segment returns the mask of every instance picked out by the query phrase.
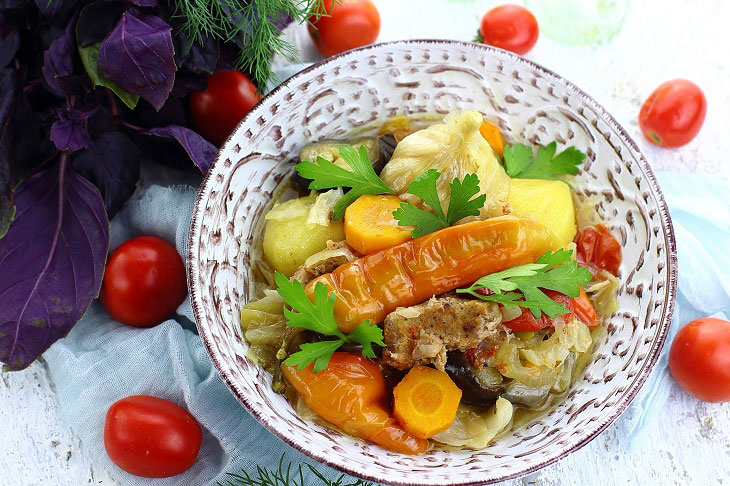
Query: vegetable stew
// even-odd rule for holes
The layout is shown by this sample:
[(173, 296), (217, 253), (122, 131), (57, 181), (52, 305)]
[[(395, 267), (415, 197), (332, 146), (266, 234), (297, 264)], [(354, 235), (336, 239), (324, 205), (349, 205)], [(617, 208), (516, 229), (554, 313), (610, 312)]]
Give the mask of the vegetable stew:
[(572, 146), (559, 151), (556, 142), (538, 147), (510, 143), (476, 110), (451, 112), (442, 122), (419, 129), (404, 116), (386, 122), (374, 137), (312, 143), (301, 149), (295, 175), (266, 215), (259, 244), (261, 256), (255, 265), (256, 297), (241, 309), (241, 323), (251, 359), (272, 373), (274, 390), (287, 396), (299, 415), (397, 452), (416, 455), (435, 447), (481, 448), (553, 406), (563, 398), (591, 358), (594, 347), (604, 336), (604, 319), (615, 311), (622, 250), (605, 224), (578, 225), (577, 221), (599, 221), (598, 215), (583, 217), (590, 208), (576, 208), (570, 184), (586, 155)]

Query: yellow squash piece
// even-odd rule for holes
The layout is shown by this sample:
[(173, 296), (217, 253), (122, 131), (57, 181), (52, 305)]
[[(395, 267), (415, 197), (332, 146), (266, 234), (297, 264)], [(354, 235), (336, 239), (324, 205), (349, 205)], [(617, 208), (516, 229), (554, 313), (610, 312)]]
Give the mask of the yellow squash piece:
[(531, 179), (512, 179), (510, 186), (509, 199), (513, 215), (538, 222), (545, 226), (553, 232), (557, 240), (555, 249), (561, 248), (573, 241), (576, 234), (575, 210), (570, 187), (562, 181)]
[(290, 200), (275, 206), (267, 215), (263, 238), (263, 250), (265, 258), (272, 268), (289, 278), (308, 257), (324, 249), (328, 240), (339, 241), (344, 240), (344, 228), (343, 221), (329, 222), (325, 225), (308, 222), (311, 210), (314, 206), (317, 198), (313, 196)]

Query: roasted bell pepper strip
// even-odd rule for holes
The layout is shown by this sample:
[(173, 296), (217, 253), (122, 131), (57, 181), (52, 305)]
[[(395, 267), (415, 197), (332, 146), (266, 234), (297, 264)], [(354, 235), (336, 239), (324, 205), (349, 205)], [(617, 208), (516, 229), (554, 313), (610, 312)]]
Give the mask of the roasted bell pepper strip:
[(405, 454), (418, 454), (428, 451), (429, 442), (411, 435), (399, 426), (388, 410), (385, 381), (379, 367), (363, 356), (336, 351), (331, 358), (327, 369), (316, 374), (312, 372), (313, 364), (299, 372), (294, 366), (282, 365), (282, 372), (285, 378), (310, 408), (326, 421), (341, 428), (345, 433), (376, 443), (389, 450)]
[(324, 283), (337, 298), (334, 308), (335, 319), (343, 332), (349, 332), (368, 318), (372, 324), (382, 322), (387, 315), (398, 307), (411, 306), (453, 289), (471, 284), (482, 276), (519, 265), (535, 262), (540, 255), (555, 247), (554, 237), (550, 230), (536, 222), (507, 216), (450, 227), (358, 259), (317, 278), (308, 284), (306, 291), (312, 299), (314, 286), (319, 282)]

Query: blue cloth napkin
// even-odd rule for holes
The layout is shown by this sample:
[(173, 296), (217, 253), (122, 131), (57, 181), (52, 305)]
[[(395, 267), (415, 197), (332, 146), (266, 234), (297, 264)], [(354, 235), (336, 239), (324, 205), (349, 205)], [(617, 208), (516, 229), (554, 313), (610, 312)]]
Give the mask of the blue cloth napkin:
[(673, 337), (679, 329), (689, 322), (702, 317), (713, 317), (730, 320), (730, 252), (730, 195), (726, 182), (700, 174), (674, 173), (658, 173), (658, 180), (668, 204), (675, 231), (679, 269), (678, 278), (679, 290), (671, 328), (662, 354), (652, 373), (629, 408), (616, 423), (617, 432), (622, 438), (621, 443), (628, 444), (633, 451), (640, 448), (648, 434), (642, 433), (654, 423), (674, 384), (668, 369), (668, 355)]
[[(227, 481), (226, 471), (252, 470), (256, 465), (276, 467), (282, 454), (293, 463), (313, 462), (268, 432), (240, 406), (220, 379), (195, 332), (190, 305), (187, 301), (178, 310), (178, 317), (150, 329), (136, 329), (114, 322), (96, 302), (66, 338), (58, 342), (44, 355), (56, 386), (63, 414), (96, 464), (105, 466), (126, 485), (200, 485)], [(730, 268), (730, 196), (724, 184), (705, 176), (667, 173), (659, 176), (674, 221), (679, 259), (679, 296), (671, 335), (684, 323), (702, 316), (730, 317), (730, 281), (724, 269)], [(103, 447), (103, 429), (106, 409), (119, 399), (136, 394), (153, 395), (171, 400), (187, 408), (198, 420), (204, 430), (203, 446), (195, 465), (183, 475), (168, 479), (146, 480), (124, 473), (109, 460)], [(157, 235), (176, 245), (181, 254), (185, 254), (189, 219), (195, 194), (194, 187), (152, 185), (138, 192), (112, 222), (111, 243), (112, 249), (129, 238), (140, 235)], [(636, 443), (664, 403), (673, 385), (666, 369), (668, 344), (657, 368), (631, 407), (616, 424), (618, 431)], [(327, 478), (334, 479), (340, 474), (324, 466), (317, 466)], [(318, 484), (306, 469), (304, 484)]]
[[(149, 329), (137, 329), (112, 320), (96, 300), (85, 316), (66, 337), (52, 346), (44, 355), (54, 382), (63, 415), (97, 466), (103, 466), (125, 485), (179, 485), (194, 486), (227, 482), (226, 472), (255, 471), (256, 465), (277, 468), (282, 454), (293, 463), (317, 464), (281, 441), (262, 426), (240, 405), (219, 377), (196, 332), (190, 303), (187, 299), (177, 310), (177, 316)], [(203, 427), (203, 444), (194, 466), (182, 475), (164, 479), (146, 479), (127, 474), (110, 461), (104, 449), (103, 432), (106, 412), (113, 403), (129, 395), (148, 395), (168, 399), (188, 409)], [(110, 240), (112, 250), (128, 239), (143, 235), (159, 236), (174, 245), (185, 256), (189, 223), (197, 188), (190, 186), (168, 186), (152, 185), (138, 191), (112, 221)], [(331, 481), (342, 474), (319, 464), (317, 469)], [(304, 484), (318, 484), (308, 468), (303, 469)]]

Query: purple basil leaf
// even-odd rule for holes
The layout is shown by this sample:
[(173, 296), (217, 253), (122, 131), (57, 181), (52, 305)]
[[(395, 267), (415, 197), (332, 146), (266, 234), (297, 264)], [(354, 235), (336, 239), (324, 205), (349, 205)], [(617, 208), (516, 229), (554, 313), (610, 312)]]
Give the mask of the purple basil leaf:
[(205, 73), (211, 74), (215, 72), (220, 53), (218, 41), (210, 37), (204, 37), (202, 44), (190, 40), (183, 29), (177, 29), (173, 39), (175, 50), (175, 60), (178, 67), (187, 71), (198, 74)]
[(81, 11), (76, 26), (76, 36), (77, 42), (80, 47), (85, 47), (101, 41), (115, 27), (125, 9), (124, 3), (112, 1), (114, 2), (105, 2), (93, 3), (86, 5)]
[(0, 68), (5, 67), (14, 59), (20, 45), (20, 34), (18, 28), (5, 19), (1, 14), (0, 17)]
[(87, 128), (90, 136), (93, 140), (100, 137), (103, 134), (114, 130), (118, 122), (114, 118), (109, 109), (103, 105), (96, 106), (94, 113), (89, 118)]
[(9, 10), (14, 9), (23, 5), (28, 0), (0, 0), (0, 11), (5, 10)]
[(48, 138), (48, 129), (43, 127), (40, 117), (34, 110), (24, 93), (19, 92), (11, 117), (10, 133), (11, 155), (11, 167), (13, 187), (15, 187), (37, 170), (39, 166), (53, 158), (57, 152), (55, 146)]
[(142, 104), (134, 110), (132, 123), (139, 125), (144, 125), (144, 131), (150, 127), (155, 127), (171, 125), (189, 126), (187, 111), (189, 103), (187, 99), (170, 96), (159, 112), (147, 104)]
[(153, 7), (157, 6), (157, 0), (127, 0), (131, 3), (138, 6), (143, 7)]
[[(19, 75), (13, 68), (0, 69), (0, 168), (0, 172), (10, 173), (10, 187), (16, 187), (23, 180), (41, 163), (54, 155), (55, 150), (47, 137), (46, 131), (41, 138), (41, 124), (38, 114), (34, 112), (33, 108), (18, 83)], [(8, 213), (7, 199), (1, 195), (10, 193), (0, 188), (0, 238), (5, 233)], [(5, 188), (5, 184), (0, 182), (0, 187)], [(50, 96), (54, 101), (55, 97)]]
[(1, 69), (0, 74), (0, 239), (5, 235), (14, 216), (15, 210), (13, 203), (13, 190), (11, 169), (12, 151), (12, 125), (11, 116), (15, 105), (18, 88), (18, 82), (16, 72), (11, 69)]
[(294, 20), (285, 13), (281, 12), (280, 14), (275, 17), (271, 19), (276, 27), (280, 30), (282, 30)]
[(135, 108), (139, 100), (139, 95), (126, 91), (101, 73), (98, 64), (98, 56), (100, 43), (96, 43), (85, 47), (79, 47), (78, 49), (81, 60), (87, 75), (93, 86), (102, 86), (110, 90), (117, 95), (118, 98), (123, 101), (126, 106), (131, 109)]
[(170, 126), (153, 128), (144, 132), (145, 134), (174, 139), (180, 144), (203, 174), (206, 174), (218, 150), (214, 145), (206, 140), (196, 132), (186, 127), (172, 125)]
[(140, 167), (141, 151), (126, 134), (116, 131), (105, 133), (91, 143), (88, 149), (80, 153), (74, 160), (74, 168), (83, 176), (94, 184), (101, 192), (108, 217), (111, 219), (134, 192), (140, 175)]
[(44, 17), (50, 18), (67, 12), (77, 4), (79, 0), (35, 0), (35, 3), (38, 9)]
[(72, 19), (68, 24), (62, 35), (56, 38), (45, 52), (43, 57), (44, 61), (42, 69), (43, 76), (48, 86), (52, 92), (59, 96), (66, 96), (71, 94), (59, 84), (58, 77), (62, 77), (66, 78), (74, 74), (74, 58), (76, 49), (74, 35), (74, 27), (75, 23)]
[(100, 289), (109, 242), (109, 226), (102, 199), (96, 188), (73, 170), (63, 155), (58, 166), (38, 173), (22, 184), (15, 194), (16, 218), (5, 238), (0, 241), (0, 319), (0, 360), (15, 371), (28, 366), (56, 341), (65, 336), (86, 311)]
[(61, 91), (67, 95), (83, 96), (87, 92), (90, 90), (91, 86), (89, 82), (89, 78), (86, 74), (74, 73), (75, 74), (61, 75), (55, 77), (56, 82)]
[(130, 7), (123, 15), (115, 27), (102, 42), (99, 50), (98, 63), (101, 72), (123, 89), (139, 95), (157, 109), (160, 109), (169, 95), (174, 83), (176, 67), (170, 26), (157, 16), (144, 14)]
[(170, 96), (180, 98), (186, 96), (192, 92), (204, 91), (207, 86), (207, 76), (198, 74), (188, 74), (184, 72), (178, 72), (176, 76), (174, 85), (172, 90)]
[(88, 112), (84, 112), (73, 109), (64, 109), (58, 111), (58, 119), (52, 124), (50, 132), (50, 138), (59, 150), (64, 151), (73, 152), (80, 150), (89, 146), (90, 138), (87, 128), (88, 120), (93, 114), (94, 110)]

